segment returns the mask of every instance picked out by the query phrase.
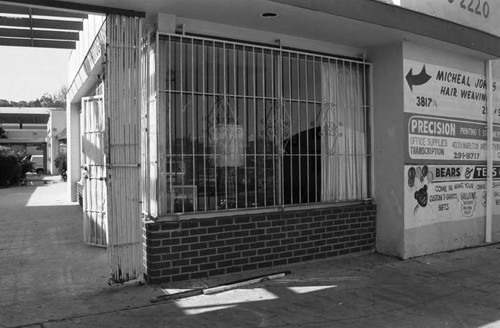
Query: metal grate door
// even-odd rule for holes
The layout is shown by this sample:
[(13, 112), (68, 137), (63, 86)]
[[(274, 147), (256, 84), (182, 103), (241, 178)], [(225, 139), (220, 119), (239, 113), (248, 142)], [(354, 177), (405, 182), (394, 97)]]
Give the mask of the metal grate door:
[(121, 283), (141, 277), (142, 271), (143, 250), (140, 184), (141, 167), (140, 169), (141, 152), (140, 133), (141, 115), (140, 34), (140, 19), (136, 18), (113, 15), (108, 15), (106, 25), (107, 52), (106, 57), (105, 93), (107, 117), (109, 132), (109, 145), (107, 150), (108, 170), (108, 216), (109, 232), (108, 255), (110, 263), (111, 273), (110, 284)]
[(102, 95), (95, 97), (88, 97), (82, 98), (81, 102), (83, 115), (82, 129), (83, 133), (82, 140), (82, 146), (83, 194), (83, 214), (84, 242), (92, 245), (103, 246), (107, 246), (107, 198), (105, 154), (104, 150), (106, 140), (104, 104)]

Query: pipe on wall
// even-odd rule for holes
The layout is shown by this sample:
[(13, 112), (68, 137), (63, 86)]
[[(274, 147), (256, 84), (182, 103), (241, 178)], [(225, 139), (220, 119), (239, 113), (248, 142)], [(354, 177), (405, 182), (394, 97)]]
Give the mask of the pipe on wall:
[(492, 63), (489, 59), (486, 63), (487, 94), (487, 168), (487, 189), (486, 215), (485, 228), (485, 243), (491, 243), (492, 239), (492, 223), (493, 201), (493, 110), (493, 92), (492, 87), (493, 83), (492, 76)]

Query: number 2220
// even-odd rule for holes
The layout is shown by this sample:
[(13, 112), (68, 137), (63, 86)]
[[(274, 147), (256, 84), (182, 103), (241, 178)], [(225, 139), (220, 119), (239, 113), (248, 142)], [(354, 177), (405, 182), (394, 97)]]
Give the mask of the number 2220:
[[(467, 10), (472, 13), (474, 13), (485, 18), (488, 18), (490, 13), (490, 7), (488, 2), (486, 1), (482, 2), (481, 0), (460, 0), (460, 6), (462, 9)], [(450, 4), (455, 2), (455, 0), (447, 0)]]

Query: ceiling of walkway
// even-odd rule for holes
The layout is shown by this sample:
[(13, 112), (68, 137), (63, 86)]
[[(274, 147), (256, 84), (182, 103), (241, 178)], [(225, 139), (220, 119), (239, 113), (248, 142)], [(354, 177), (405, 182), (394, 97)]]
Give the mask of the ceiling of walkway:
[[(367, 48), (405, 41), (409, 41), (431, 46), (438, 46), (457, 53), (481, 57), (484, 55), (468, 44), (454, 40), (446, 44), (425, 33), (412, 33), (415, 28), (407, 25), (418, 24), (418, 20), (405, 22), (404, 12), (398, 7), (378, 2), (376, 6), (380, 8), (384, 7), (382, 16), (370, 12), (374, 2), (366, 0), (327, 2), (334, 6), (348, 7), (357, 12), (359, 17), (378, 15), (373, 23), (340, 15), (336, 15), (316, 10), (309, 10), (296, 4), (302, 3), (306, 4), (314, 1), (271, 0), (117, 0), (0, 0), (0, 6), (4, 3), (21, 3), (25, 6), (55, 5), (66, 10), (82, 10), (87, 7), (88, 12), (111, 9), (116, 9), (149, 16), (154, 16), (159, 13), (170, 14), (185, 18), (206, 21), (275, 33), (295, 36), (359, 48)], [(393, 28), (384, 25), (384, 20), (390, 19), (405, 28)], [(268, 18), (262, 16), (266, 13), (275, 13), (276, 17)], [(419, 29), (426, 29), (425, 25)], [(29, 26), (26, 30), (33, 30)]]
[(83, 20), (87, 18), (87, 14), (75, 12), (36, 7), (31, 6), (0, 2), (0, 46), (36, 47), (66, 49), (74, 49), (79, 38), (79, 31), (83, 31)]
[[(322, 13), (304, 10), (300, 8), (267, 0), (131, 0), (65, 0), (63, 1), (51, 1), (59, 4), (72, 4), (77, 7), (84, 4), (88, 6), (103, 6), (147, 13), (145, 15), (155, 15), (159, 13), (164, 13), (192, 19), (201, 20), (265, 31), (296, 36), (358, 47), (370, 47), (403, 39), (400, 32), (372, 24), (368, 29), (366, 23), (352, 20), (342, 17), (337, 17), (333, 20), (331, 15)], [(32, 0), (19, 0), (24, 3), (51, 3), (47, 0), (36, 1)], [(265, 13), (276, 13), (277, 17), (269, 18), (261, 17)]]

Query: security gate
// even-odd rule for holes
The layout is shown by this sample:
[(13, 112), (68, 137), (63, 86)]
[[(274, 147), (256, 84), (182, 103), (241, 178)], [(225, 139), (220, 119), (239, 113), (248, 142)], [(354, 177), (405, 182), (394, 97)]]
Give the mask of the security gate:
[(143, 268), (143, 243), (142, 234), (143, 224), (141, 216), (141, 199), (140, 162), (141, 158), (140, 127), (141, 120), (140, 49), (140, 19), (115, 15), (108, 15), (106, 23), (106, 46), (105, 98), (108, 126), (109, 143), (106, 155), (108, 173), (108, 222), (109, 226), (108, 235), (108, 254), (111, 270), (110, 284), (121, 283), (141, 277)]
[(83, 218), (84, 242), (90, 244), (100, 246), (106, 246), (108, 241), (107, 216), (107, 199), (105, 145), (106, 140), (104, 103), (102, 95), (95, 97), (86, 97), (81, 99), (82, 117), (82, 163), (83, 185)]
[(106, 57), (104, 85), (104, 96), (82, 98), (82, 136), (84, 191), (84, 241), (90, 244), (107, 246), (110, 274), (109, 284), (113, 285), (140, 278), (143, 270), (142, 266), (143, 252), (140, 183), (140, 118), (141, 95), (140, 78), (140, 19), (115, 15), (107, 15), (106, 24)]

